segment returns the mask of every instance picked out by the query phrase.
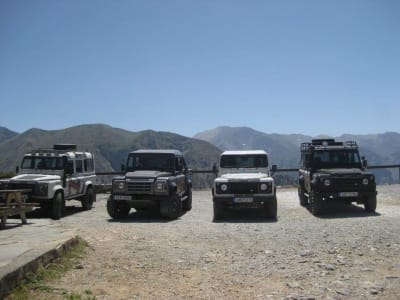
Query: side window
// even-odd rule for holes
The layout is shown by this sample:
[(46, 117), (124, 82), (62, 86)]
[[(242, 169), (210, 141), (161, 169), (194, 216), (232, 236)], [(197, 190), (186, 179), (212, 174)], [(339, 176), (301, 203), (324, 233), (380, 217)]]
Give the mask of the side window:
[(68, 159), (66, 166), (66, 170), (67, 174), (73, 174), (74, 172), (74, 164), (73, 160)]
[(83, 171), (83, 165), (82, 160), (78, 160), (74, 161), (76, 162), (76, 172), (78, 173), (82, 173)]
[(93, 167), (93, 159), (85, 159), (84, 162), (84, 172), (92, 172), (94, 168)]

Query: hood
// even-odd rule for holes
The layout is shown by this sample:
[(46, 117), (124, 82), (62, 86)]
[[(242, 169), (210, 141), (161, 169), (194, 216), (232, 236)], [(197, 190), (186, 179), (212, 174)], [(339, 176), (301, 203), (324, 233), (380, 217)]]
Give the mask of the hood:
[(362, 173), (363, 172), (359, 169), (355, 168), (347, 169), (342, 168), (339, 168), (335, 169), (320, 169), (315, 172), (320, 173), (334, 175), (361, 175)]
[(266, 178), (268, 177), (267, 174), (263, 173), (227, 173), (222, 175), (219, 177), (231, 180), (236, 180), (243, 179), (247, 180), (248, 178), (249, 180), (254, 179)]
[(61, 178), (62, 177), (58, 175), (54, 175), (36, 174), (21, 174), (11, 178), (11, 181), (43, 181), (56, 180), (60, 180)]
[(129, 178), (152, 178), (163, 177), (167, 177), (172, 175), (172, 173), (163, 171), (154, 171), (148, 170), (150, 171), (138, 171), (130, 172), (126, 173), (126, 177)]

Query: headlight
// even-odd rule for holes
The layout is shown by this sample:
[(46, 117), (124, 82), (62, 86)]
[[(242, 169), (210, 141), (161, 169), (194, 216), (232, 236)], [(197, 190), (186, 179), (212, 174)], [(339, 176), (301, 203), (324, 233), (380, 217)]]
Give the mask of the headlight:
[(363, 185), (368, 185), (369, 183), (369, 182), (368, 178), (364, 178), (362, 181)]
[(222, 190), (220, 191), (226, 192), (228, 188), (226, 184), (221, 184), (220, 189)]
[(42, 195), (47, 195), (48, 189), (48, 184), (38, 184), (36, 187), (36, 193)]
[(117, 190), (124, 190), (125, 188), (125, 181), (114, 181), (114, 189)]
[(266, 191), (268, 188), (268, 184), (264, 183), (263, 182), (260, 186), (260, 190), (262, 191)]
[(164, 181), (157, 181), (155, 185), (155, 189), (158, 191), (162, 191), (165, 190), (166, 184), (166, 182)]
[(325, 179), (323, 182), (325, 186), (330, 186), (331, 185), (331, 181), (329, 179)]

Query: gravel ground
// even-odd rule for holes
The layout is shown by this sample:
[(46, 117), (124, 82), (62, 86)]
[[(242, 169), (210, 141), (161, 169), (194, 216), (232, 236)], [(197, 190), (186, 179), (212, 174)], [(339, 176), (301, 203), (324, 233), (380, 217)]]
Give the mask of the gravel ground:
[(316, 217), (299, 205), (296, 188), (278, 188), (278, 221), (267, 221), (254, 212), (232, 213), (225, 221), (217, 223), (212, 223), (212, 203), (210, 191), (197, 191), (193, 193), (193, 209), (177, 220), (167, 221), (133, 212), (128, 220), (120, 222), (110, 220), (105, 208), (107, 195), (98, 195), (98, 201), (94, 210), (73, 214), (60, 220), (65, 230), (76, 229), (79, 235), (89, 242), (90, 247), (87, 251), (87, 256), (62, 278), (50, 284), (54, 288), (52, 293), (34, 292), (32, 299), (62, 298), (62, 290), (83, 295), (89, 291), (98, 299), (326, 299), (400, 299), (400, 185), (379, 186), (377, 213), (366, 214), (361, 206), (336, 205), (329, 208), (330, 213), (321, 217)]

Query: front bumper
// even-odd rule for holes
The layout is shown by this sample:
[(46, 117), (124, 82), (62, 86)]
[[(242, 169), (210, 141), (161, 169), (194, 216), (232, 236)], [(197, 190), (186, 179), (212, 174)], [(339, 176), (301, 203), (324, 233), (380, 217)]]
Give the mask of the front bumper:
[(264, 207), (266, 203), (274, 201), (275, 196), (271, 194), (267, 195), (262, 195), (247, 194), (243, 195), (213, 195), (213, 202), (217, 203), (224, 206), (234, 208), (259, 208)]
[(336, 201), (340, 202), (341, 201), (362, 203), (367, 199), (372, 196), (376, 197), (377, 193), (377, 191), (364, 191), (356, 190), (350, 191), (346, 190), (348, 191), (315, 191), (315, 196), (318, 196), (321, 200), (326, 201)]
[(160, 202), (165, 200), (168, 199), (168, 195), (159, 195), (137, 194), (127, 194), (122, 195), (120, 194), (112, 194), (110, 198), (113, 201), (123, 202), (130, 206), (131, 207), (135, 208), (146, 207), (159, 206)]

